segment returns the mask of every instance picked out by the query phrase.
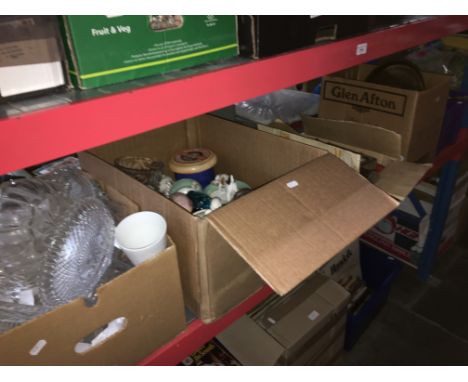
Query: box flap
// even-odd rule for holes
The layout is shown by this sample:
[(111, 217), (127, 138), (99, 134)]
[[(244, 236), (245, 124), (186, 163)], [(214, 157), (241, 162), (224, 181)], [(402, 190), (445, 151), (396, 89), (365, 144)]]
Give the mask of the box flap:
[(269, 126), (258, 124), (257, 127), (258, 130), (279, 136), (283, 138), (306, 144), (313, 147), (324, 150), (334, 155), (343, 161), (349, 166), (358, 172), (360, 171), (361, 154), (344, 149), (335, 145), (331, 145), (313, 138), (309, 138), (303, 135), (299, 135), (297, 132), (291, 133), (284, 130), (277, 129), (278, 124), (273, 124)]
[(305, 134), (314, 137), (349, 148), (368, 150), (394, 158), (399, 158), (401, 154), (401, 135), (393, 131), (378, 126), (367, 124), (354, 122), (311, 117), (304, 115), (302, 116), (304, 131)]
[(368, 182), (340, 160), (330, 154), (326, 154), (277, 179), (212, 213), (206, 218), (213, 226), (246, 261), (278, 294), (283, 296), (354, 240), (398, 206), (396, 201)]
[(395, 161), (382, 170), (374, 184), (382, 190), (396, 199), (400, 201), (406, 198), (406, 197), (420, 181), (432, 165), (430, 164), (420, 164), (403, 161)]

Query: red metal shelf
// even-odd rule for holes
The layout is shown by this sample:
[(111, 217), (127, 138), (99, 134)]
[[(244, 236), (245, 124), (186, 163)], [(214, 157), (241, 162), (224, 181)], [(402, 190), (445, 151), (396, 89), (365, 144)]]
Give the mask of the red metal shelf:
[[(30, 166), (134, 135), (224, 107), (240, 101), (293, 85), (415, 46), (419, 44), (468, 29), (468, 16), (440, 16), (410, 24), (375, 32), (365, 35), (210, 72), (89, 100), (7, 118), (0, 120), (2, 147), (0, 151), (0, 174)], [(355, 48), (362, 43), (367, 43), (367, 53), (358, 55)]]
[(252, 296), (236, 307), (234, 308), (221, 318), (210, 324), (203, 324), (200, 320), (196, 320), (190, 323), (185, 331), (184, 331), (171, 341), (144, 359), (139, 365), (156, 366), (171, 366), (176, 365), (214, 337), (224, 329), (270, 296), (273, 292), (267, 285)]
[(450, 160), (460, 160), (464, 154), (468, 149), (468, 127), (460, 129), (455, 143), (446, 147), (439, 153), (437, 155), (433, 162), (432, 166), (425, 175), (425, 178), (428, 178), (433, 175), (437, 173), (442, 167), (446, 163)]

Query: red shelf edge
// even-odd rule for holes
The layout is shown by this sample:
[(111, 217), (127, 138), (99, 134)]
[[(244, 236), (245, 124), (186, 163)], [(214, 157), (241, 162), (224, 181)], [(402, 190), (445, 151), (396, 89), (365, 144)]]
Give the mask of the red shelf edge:
[[(302, 50), (206, 73), (103, 97), (0, 120), (0, 129), (4, 144), (0, 153), (0, 174), (31, 166), (50, 160), (135, 135), (234, 104), (239, 101), (264, 94), (334, 72), (461, 31), (468, 29), (468, 16), (439, 16), (428, 19), (328, 44), (316, 46)], [(359, 56), (356, 52), (357, 44), (367, 43), (367, 53)]]
[(180, 362), (202, 346), (231, 324), (236, 320), (259, 304), (274, 292), (267, 286), (264, 287), (240, 304), (231, 310), (222, 317), (210, 324), (204, 324), (198, 319), (188, 324), (187, 328), (174, 339), (154, 352), (139, 363), (140, 366), (171, 366), (179, 364)]
[(451, 160), (460, 160), (465, 152), (468, 150), (468, 128), (462, 128), (459, 132), (457, 139), (455, 143), (444, 148), (435, 158), (432, 166), (425, 175), (424, 178), (428, 178), (438, 172), (442, 166)]

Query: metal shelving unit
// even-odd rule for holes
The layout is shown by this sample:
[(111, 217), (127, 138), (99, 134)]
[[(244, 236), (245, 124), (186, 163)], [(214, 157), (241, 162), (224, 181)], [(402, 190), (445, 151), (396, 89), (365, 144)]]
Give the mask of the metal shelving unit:
[(430, 275), (435, 258), (440, 254), (446, 251), (450, 245), (450, 241), (441, 245), (440, 244), (446, 221), (449, 211), (452, 197), (456, 184), (460, 162), (463, 155), (468, 149), (468, 126), (461, 129), (458, 138), (454, 144), (447, 147), (441, 151), (434, 162), (434, 164), (426, 176), (427, 177), (441, 170), (440, 183), (437, 190), (434, 202), (434, 207), (431, 213), (428, 234), (418, 265), (418, 274), (421, 280), (427, 280)]
[(204, 73), (194, 69), (166, 76), (161, 76), (86, 92), (71, 92), (62, 97), (57, 96), (56, 102), (43, 101), (45, 108), (31, 106), (27, 108), (11, 108), (0, 112), (7, 117), (0, 119), (0, 128), (3, 144), (0, 153), (0, 174), (27, 167), (134, 135), (215, 110), (240, 101), (293, 85), (406, 49), (413, 47), (419, 44), (468, 29), (468, 18), (464, 16), (438, 16), (352, 38), (255, 61), (242, 60), (231, 62)]
[[(0, 174), (27, 167), (134, 135), (228, 106), (236, 102), (300, 83), (362, 63), (398, 52), (438, 38), (468, 29), (468, 16), (438, 16), (340, 41), (313, 47), (256, 61), (241, 59), (229, 60), (218, 64), (145, 79), (85, 92), (71, 91), (43, 98), (0, 106), (0, 132), (3, 144), (0, 153)], [(199, 319), (189, 323), (187, 329), (173, 340), (140, 362), (141, 365), (175, 365), (230, 324), (269, 296), (273, 291), (266, 286), (213, 324), (205, 325)], [(467, 148), (468, 140), (466, 136), (459, 143), (440, 154), (433, 168), (445, 165), (443, 177), (449, 186), (453, 186), (456, 165), (451, 162)], [(432, 249), (425, 262), (421, 262), (420, 271), (423, 276), (429, 273), (434, 256)], [(444, 205), (447, 190), (438, 197)], [(434, 243), (427, 243), (431, 247), (437, 244), (437, 234), (434, 234)]]

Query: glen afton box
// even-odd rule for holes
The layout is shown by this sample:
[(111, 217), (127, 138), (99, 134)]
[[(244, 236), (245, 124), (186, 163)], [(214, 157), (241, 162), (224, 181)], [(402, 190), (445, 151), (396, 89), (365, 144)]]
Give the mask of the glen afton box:
[(322, 118), (363, 123), (378, 126), (395, 132), (401, 135), (401, 153), (407, 161), (431, 161), (436, 150), (442, 125), (450, 84), (450, 76), (427, 73), (422, 73), (425, 85), (425, 90), (421, 91), (408, 90), (366, 82), (365, 78), (376, 67), (372, 65), (361, 65), (339, 73), (323, 78), (319, 116)]
[(81, 88), (91, 88), (134, 79), (197, 65), (213, 60), (237, 55), (238, 50), (236, 22), (235, 16), (183, 16), (140, 15), (136, 16), (63, 16), (63, 35), (66, 43), (72, 83)]

